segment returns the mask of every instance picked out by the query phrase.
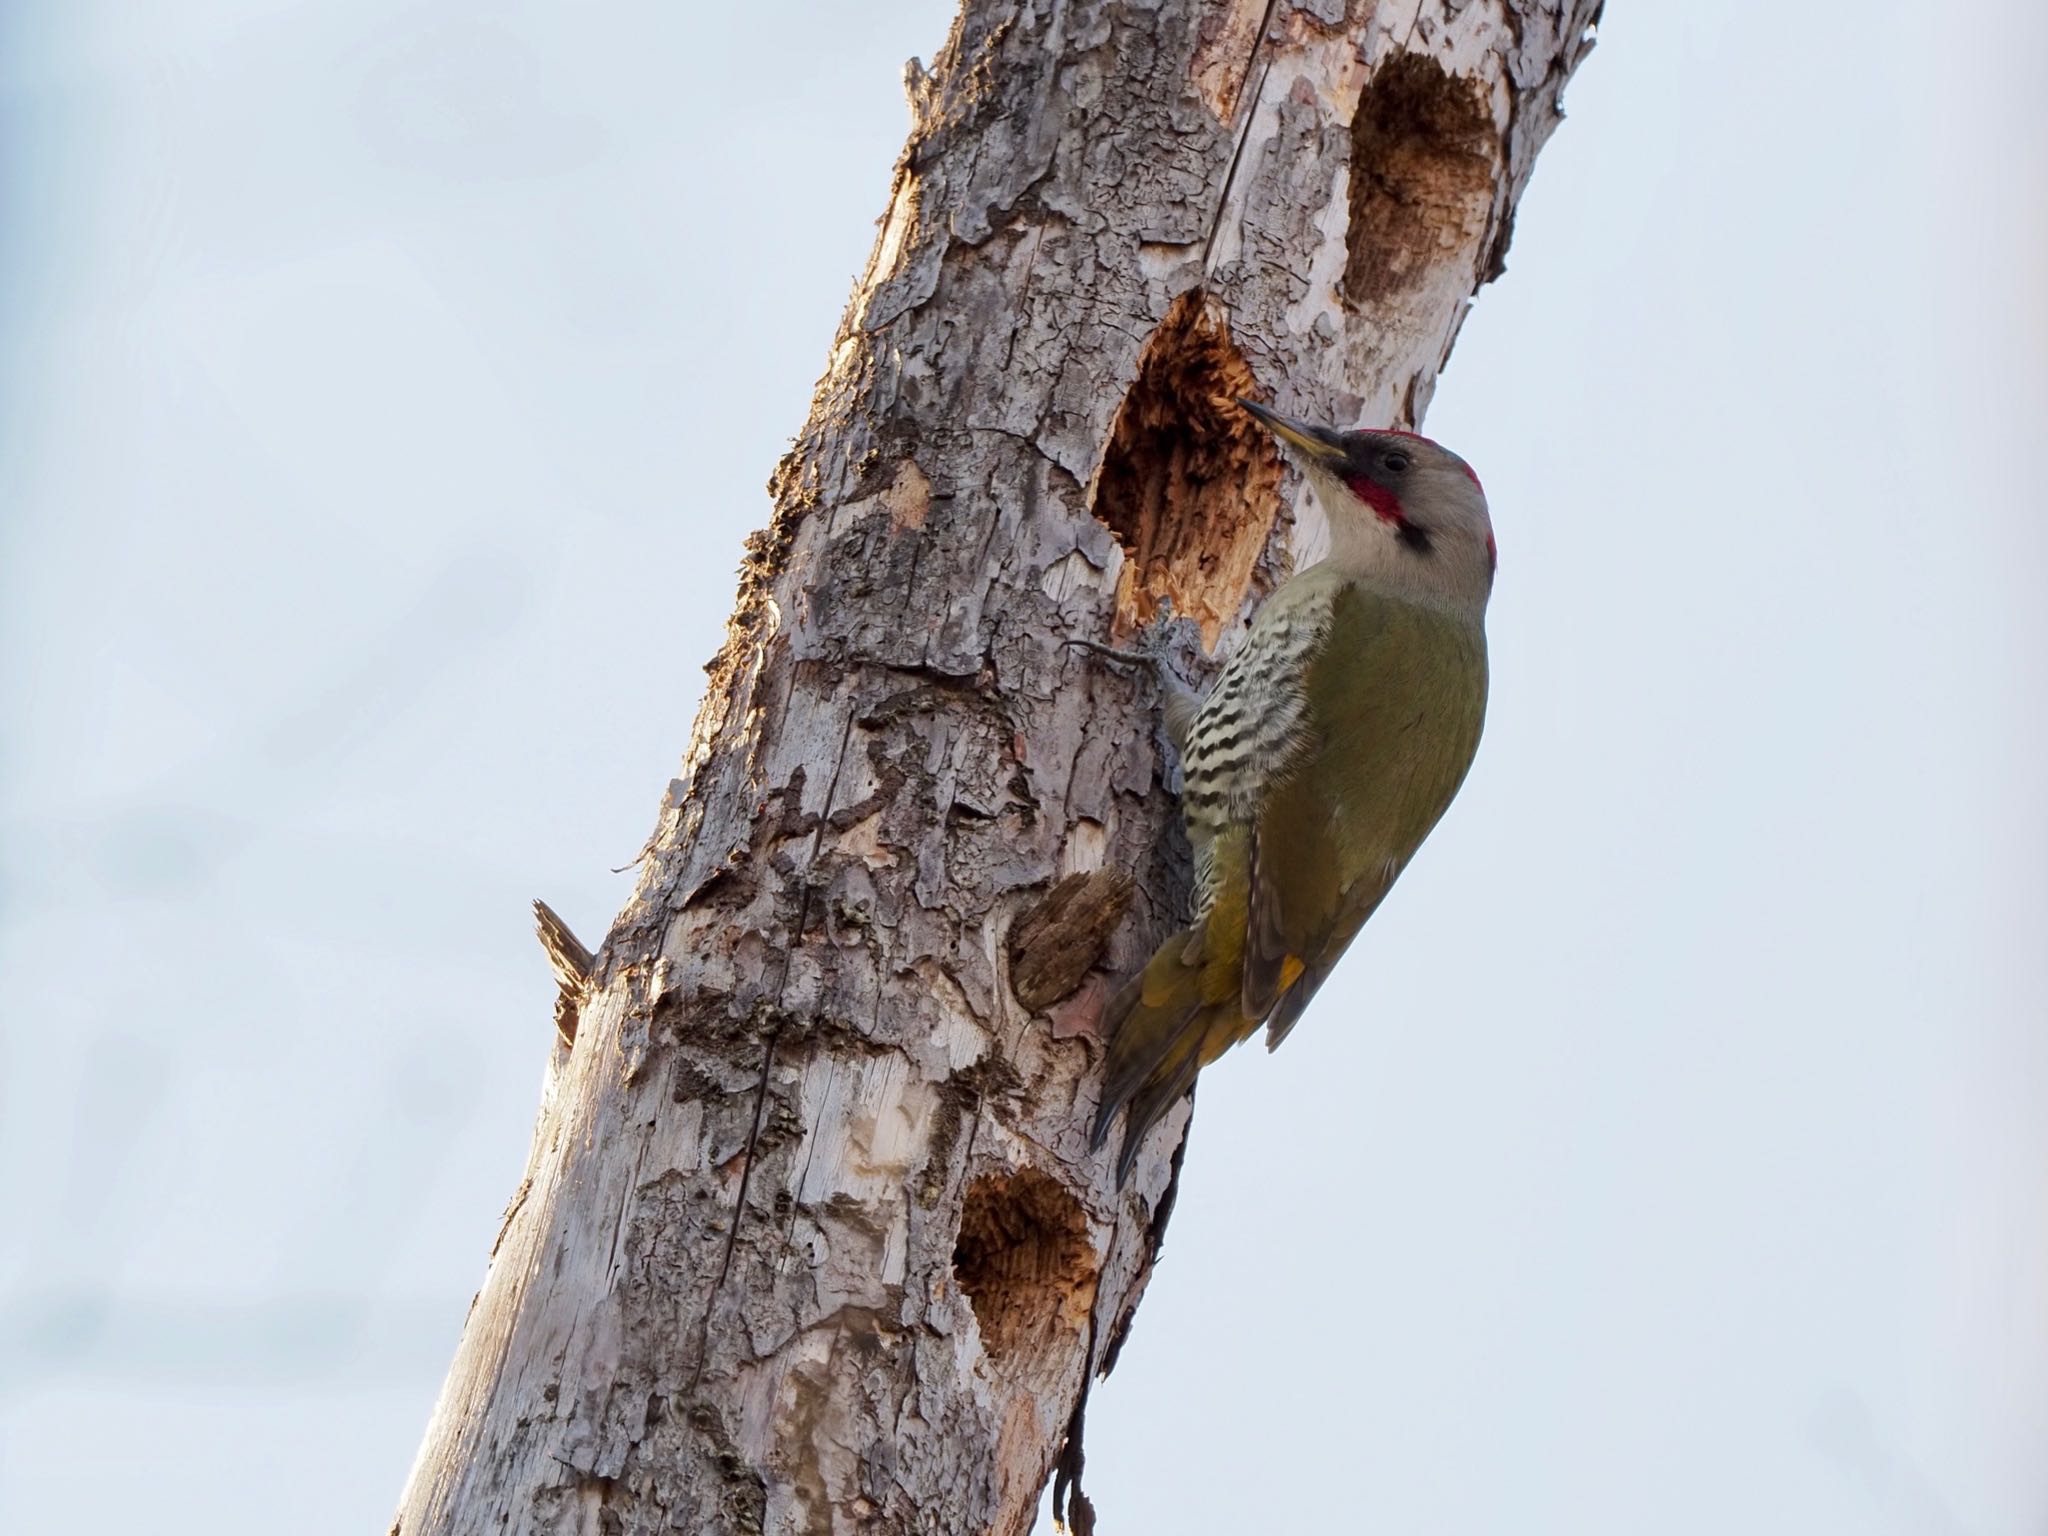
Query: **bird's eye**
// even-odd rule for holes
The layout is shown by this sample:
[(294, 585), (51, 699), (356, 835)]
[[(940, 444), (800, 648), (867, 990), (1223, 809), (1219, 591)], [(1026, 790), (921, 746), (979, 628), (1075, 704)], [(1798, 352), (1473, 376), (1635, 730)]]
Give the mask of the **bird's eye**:
[(1381, 462), (1385, 469), (1398, 473), (1407, 470), (1412, 462), (1410, 455), (1400, 450), (1393, 450), (1383, 455)]

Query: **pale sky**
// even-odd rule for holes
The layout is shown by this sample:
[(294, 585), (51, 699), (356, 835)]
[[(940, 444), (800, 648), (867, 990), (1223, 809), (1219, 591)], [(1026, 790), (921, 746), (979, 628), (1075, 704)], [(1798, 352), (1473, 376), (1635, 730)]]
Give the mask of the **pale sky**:
[[(2025, 0), (1922, 4), (1616, 1), (1523, 205), (1507, 277), (1479, 297), (1427, 423), (1484, 475), (1502, 544), (1489, 733), (1462, 799), (1283, 1052), (1240, 1052), (1206, 1075), (1179, 1207), (1129, 1348), (1089, 1413), (1088, 1481), (1108, 1536), (1303, 1529), (1441, 1536), (2048, 1536), (2048, 630), (2038, 593), (2048, 551), (2035, 451), (2048, 421), (2048, 15)], [(943, 39), (947, 5), (495, 0), (17, 0), (0, 14), (0, 1207), (0, 1530), (324, 1535), (384, 1529), (523, 1158), (548, 1040), (551, 986), (525, 904), (545, 895), (593, 942), (606, 928), (680, 754), (770, 468), (799, 426), (906, 129), (899, 68)]]

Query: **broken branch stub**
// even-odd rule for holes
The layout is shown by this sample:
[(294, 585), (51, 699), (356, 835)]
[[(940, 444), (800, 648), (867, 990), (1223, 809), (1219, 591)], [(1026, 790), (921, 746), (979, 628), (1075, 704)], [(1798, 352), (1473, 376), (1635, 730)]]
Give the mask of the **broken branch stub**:
[(1121, 869), (1106, 868), (1065, 875), (1013, 928), (1009, 942), (1012, 990), (1026, 1010), (1040, 1012), (1070, 995), (1102, 956), (1130, 904), (1135, 890), (1135, 877)]
[(545, 901), (535, 899), (532, 904), (536, 922), (536, 931), (557, 981), (557, 996), (554, 1009), (554, 1022), (563, 1047), (573, 1046), (576, 1036), (581, 1005), (587, 990), (594, 959), (590, 950), (579, 941), (566, 923)]

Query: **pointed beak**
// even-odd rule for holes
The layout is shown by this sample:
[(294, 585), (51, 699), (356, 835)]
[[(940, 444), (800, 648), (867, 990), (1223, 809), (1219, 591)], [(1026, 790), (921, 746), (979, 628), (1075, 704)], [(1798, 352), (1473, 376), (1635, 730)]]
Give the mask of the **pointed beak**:
[(1248, 399), (1238, 398), (1233, 402), (1268, 428), (1284, 447), (1309, 460), (1335, 465), (1349, 457), (1332, 430), (1280, 414)]

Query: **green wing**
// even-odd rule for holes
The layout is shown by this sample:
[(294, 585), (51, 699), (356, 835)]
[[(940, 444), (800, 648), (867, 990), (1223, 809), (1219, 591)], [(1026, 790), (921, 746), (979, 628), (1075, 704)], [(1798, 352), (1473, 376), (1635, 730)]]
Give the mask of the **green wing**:
[(1168, 937), (1104, 1010), (1107, 1058), (1090, 1145), (1101, 1146), (1120, 1110), (1129, 1109), (1116, 1175), (1121, 1185), (1149, 1128), (1192, 1086), (1199, 1070), (1266, 1023), (1270, 1045), (1284, 1036), (1454, 795), (1476, 749), (1486, 690), (1484, 638), (1476, 623), (1310, 574), (1261, 620), (1272, 644), (1240, 651), (1195, 719), (1184, 761), (1194, 791), (1184, 801), (1201, 899), (1194, 924)]
[(1267, 1021), (1269, 1048), (1282, 1039), (1448, 806), (1473, 760), (1483, 720), (1487, 681), (1483, 630), (1462, 617), (1350, 586), (1338, 593), (1326, 641), (1311, 661), (1305, 685), (1309, 742), (1263, 800), (1250, 833), (1241, 1006), (1249, 1027)]

